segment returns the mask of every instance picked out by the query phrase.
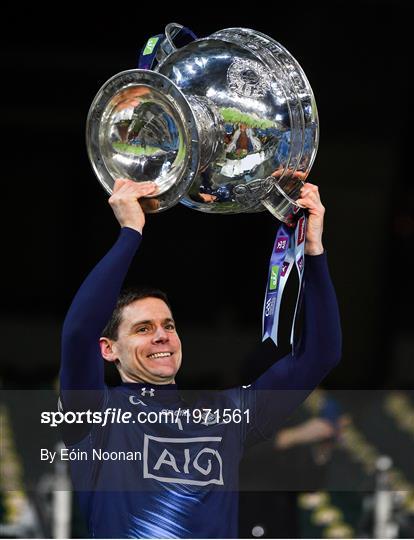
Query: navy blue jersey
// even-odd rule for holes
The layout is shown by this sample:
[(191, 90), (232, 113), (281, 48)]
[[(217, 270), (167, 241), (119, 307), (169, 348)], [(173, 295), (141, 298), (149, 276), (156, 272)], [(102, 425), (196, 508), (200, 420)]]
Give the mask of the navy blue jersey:
[(65, 320), (62, 339), (61, 396), (65, 411), (119, 411), (130, 414), (128, 423), (109, 422), (105, 425), (85, 423), (66, 426), (64, 436), (67, 447), (80, 457), (70, 462), (73, 482), (92, 537), (107, 538), (155, 538), (159, 537), (208, 538), (236, 537), (238, 516), (238, 467), (245, 447), (270, 437), (291, 412), (307, 397), (340, 358), (341, 336), (336, 299), (327, 268), (326, 255), (307, 257), (304, 305), (304, 326), (300, 342), (295, 352), (279, 360), (251, 385), (218, 392), (201, 392), (197, 399), (187, 400), (174, 385), (159, 385), (124, 383), (114, 388), (105, 387), (103, 376), (103, 361), (98, 346), (99, 335), (110, 317), (130, 263), (139, 244), (140, 235), (131, 229), (123, 228), (117, 242), (86, 279), (75, 297)]
[[(237, 537), (237, 511), (238, 467), (249, 424), (249, 418), (242, 414), (242, 409), (249, 414), (248, 405), (242, 403), (243, 398), (241, 390), (208, 394), (189, 405), (183, 401), (174, 385), (168, 385), (168, 390), (161, 387), (129, 383), (106, 390), (103, 407), (130, 411), (134, 420), (139, 413), (151, 414), (160, 421), (126, 424), (112, 424), (106, 427), (94, 426), (92, 430), (81, 442), (69, 448), (87, 453), (87, 459), (71, 461), (74, 488), (78, 491), (83, 508), (89, 516), (89, 527), (92, 537), (154, 538), (185, 537)], [(225, 411), (236, 418), (223, 417)]]

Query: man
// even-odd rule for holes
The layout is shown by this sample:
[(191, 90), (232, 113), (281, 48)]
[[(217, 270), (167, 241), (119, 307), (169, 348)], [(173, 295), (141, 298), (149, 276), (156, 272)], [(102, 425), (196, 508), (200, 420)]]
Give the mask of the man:
[[(340, 358), (341, 334), (335, 294), (329, 277), (322, 239), (324, 211), (316, 185), (306, 184), (298, 201), (309, 213), (305, 250), (307, 256), (304, 304), (304, 325), (301, 341), (294, 354), (282, 358), (251, 385), (202, 396), (190, 405), (182, 399), (175, 384), (175, 376), (181, 364), (181, 346), (167, 298), (158, 290), (122, 298), (116, 307), (118, 295), (132, 259), (139, 245), (145, 221), (139, 199), (156, 193), (155, 184), (150, 182), (137, 183), (119, 178), (109, 202), (121, 227), (120, 236), (112, 248), (87, 277), (75, 297), (65, 320), (62, 337), (61, 396), (64, 411), (120, 411), (131, 414), (129, 422), (71, 424), (65, 427), (64, 438), (67, 445), (79, 459), (71, 461), (72, 478), (92, 537), (146, 537), (237, 537), (238, 467), (244, 447), (270, 437), (287, 416), (302, 402), (336, 364)], [(122, 384), (112, 389), (105, 386), (102, 358), (117, 365)], [(162, 417), (165, 412), (172, 414), (173, 420)]]

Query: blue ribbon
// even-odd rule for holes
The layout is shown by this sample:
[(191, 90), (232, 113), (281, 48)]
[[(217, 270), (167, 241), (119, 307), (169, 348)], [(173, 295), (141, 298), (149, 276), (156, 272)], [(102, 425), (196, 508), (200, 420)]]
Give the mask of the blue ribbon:
[(268, 338), (272, 339), (277, 346), (278, 342), (278, 332), (280, 308), (283, 294), (285, 287), (293, 266), (296, 266), (299, 276), (299, 287), (294, 316), (293, 319), (290, 340), (293, 351), (294, 341), (294, 334), (296, 318), (300, 306), (300, 302), (303, 286), (304, 262), (304, 249), (306, 230), (306, 218), (304, 214), (299, 218), (294, 227), (290, 227), (283, 223), (278, 228), (274, 245), (269, 265), (268, 279), (263, 309), (262, 324), (262, 342)]
[[(153, 69), (158, 49), (163, 43), (165, 39), (165, 34), (159, 34), (149, 38), (145, 45), (142, 49), (139, 56), (138, 65), (138, 69), (145, 69), (149, 70)], [(189, 29), (183, 26), (173, 39), (174, 44), (179, 48), (196, 39), (198, 37)]]
[(153, 66), (155, 59), (156, 54), (161, 43), (165, 37), (164, 33), (150, 37), (141, 51), (138, 62), (138, 69), (144, 69), (151, 70)]

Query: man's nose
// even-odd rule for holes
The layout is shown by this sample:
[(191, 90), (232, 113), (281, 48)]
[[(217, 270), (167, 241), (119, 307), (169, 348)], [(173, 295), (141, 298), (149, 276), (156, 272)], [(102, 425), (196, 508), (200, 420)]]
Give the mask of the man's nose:
[(163, 327), (158, 327), (156, 330), (154, 337), (154, 342), (158, 343), (162, 343), (168, 341), (169, 338), (168, 333)]

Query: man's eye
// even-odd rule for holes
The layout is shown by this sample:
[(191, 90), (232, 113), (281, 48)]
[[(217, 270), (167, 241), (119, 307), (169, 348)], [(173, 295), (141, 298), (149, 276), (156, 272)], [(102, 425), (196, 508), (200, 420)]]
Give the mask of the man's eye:
[(144, 332), (148, 331), (148, 327), (141, 327), (137, 329), (137, 333), (146, 333)]
[(168, 324), (164, 327), (168, 330), (175, 330), (175, 325), (171, 323)]

